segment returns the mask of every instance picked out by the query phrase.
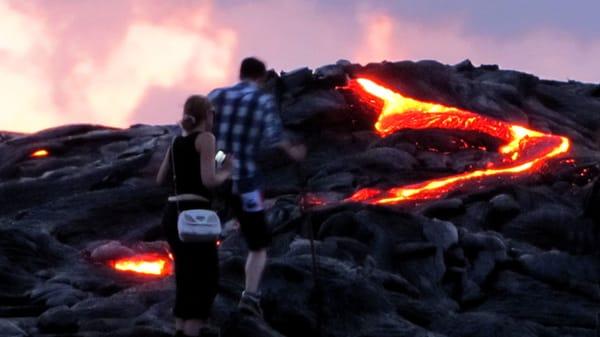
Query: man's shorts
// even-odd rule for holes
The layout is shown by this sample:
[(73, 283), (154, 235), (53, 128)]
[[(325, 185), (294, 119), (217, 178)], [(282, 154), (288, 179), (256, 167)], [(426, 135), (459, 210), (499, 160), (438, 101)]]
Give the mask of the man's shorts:
[(246, 241), (250, 251), (257, 251), (268, 247), (271, 242), (271, 233), (266, 222), (262, 192), (258, 188), (247, 192), (241, 192), (234, 187), (234, 193), (231, 199), (231, 204), (234, 215), (239, 221), (242, 234)]

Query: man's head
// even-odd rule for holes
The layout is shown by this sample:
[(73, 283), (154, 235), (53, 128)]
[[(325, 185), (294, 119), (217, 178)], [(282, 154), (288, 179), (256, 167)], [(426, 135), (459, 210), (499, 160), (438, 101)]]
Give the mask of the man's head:
[(252, 57), (248, 57), (243, 60), (240, 67), (240, 79), (243, 80), (256, 81), (260, 81), (264, 79), (266, 75), (266, 67), (264, 63), (256, 58)]

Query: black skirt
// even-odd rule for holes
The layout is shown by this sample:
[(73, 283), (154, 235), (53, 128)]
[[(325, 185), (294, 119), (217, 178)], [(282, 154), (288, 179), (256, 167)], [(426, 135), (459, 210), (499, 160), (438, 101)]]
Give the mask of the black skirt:
[[(184, 243), (178, 238), (177, 223), (178, 215), (176, 202), (168, 202), (163, 218), (162, 224), (174, 259), (174, 265), (176, 288), (175, 304), (173, 310), (175, 318), (188, 319), (197, 319), (206, 320), (210, 315), (210, 311), (218, 290), (219, 271), (217, 247), (216, 242), (202, 242)], [(180, 211), (191, 209), (209, 209), (209, 203), (198, 201), (183, 201), (179, 203)]]

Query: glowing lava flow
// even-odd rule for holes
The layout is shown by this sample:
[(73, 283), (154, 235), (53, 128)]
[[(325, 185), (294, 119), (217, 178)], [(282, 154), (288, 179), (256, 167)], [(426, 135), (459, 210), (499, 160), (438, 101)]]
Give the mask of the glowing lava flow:
[(402, 129), (426, 129), (435, 128), (481, 132), (502, 140), (505, 144), (498, 149), (502, 157), (501, 163), (489, 163), (488, 168), (463, 173), (404, 186), (383, 190), (372, 188), (361, 189), (354, 193), (347, 201), (375, 204), (395, 204), (412, 200), (423, 200), (439, 198), (469, 181), (487, 177), (536, 171), (546, 160), (567, 152), (570, 146), (569, 140), (565, 137), (547, 134), (504, 122), (463, 110), (438, 104), (423, 102), (403, 96), (368, 79), (360, 78), (349, 86), (365, 99), (369, 95), (384, 101), (375, 128), (382, 138)]
[(122, 258), (113, 262), (112, 265), (116, 270), (133, 272), (143, 274), (165, 276), (171, 274), (171, 259), (157, 254), (143, 254), (130, 257)]
[(48, 151), (44, 149), (41, 149), (34, 152), (29, 156), (33, 158), (39, 158), (46, 157), (50, 154), (49, 153)]

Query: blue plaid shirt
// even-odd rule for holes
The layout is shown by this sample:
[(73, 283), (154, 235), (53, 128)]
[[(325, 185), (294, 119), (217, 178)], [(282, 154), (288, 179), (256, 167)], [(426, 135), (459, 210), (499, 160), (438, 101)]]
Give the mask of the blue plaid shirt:
[(261, 90), (253, 83), (243, 81), (232, 87), (216, 89), (209, 93), (208, 97), (216, 109), (214, 131), (217, 142), (217, 150), (221, 150), (227, 153), (232, 153), (235, 157), (233, 168), (232, 179), (237, 180), (256, 177), (258, 171), (255, 158), (260, 147), (271, 146), (283, 140), (282, 124), (277, 106), (273, 96)]

